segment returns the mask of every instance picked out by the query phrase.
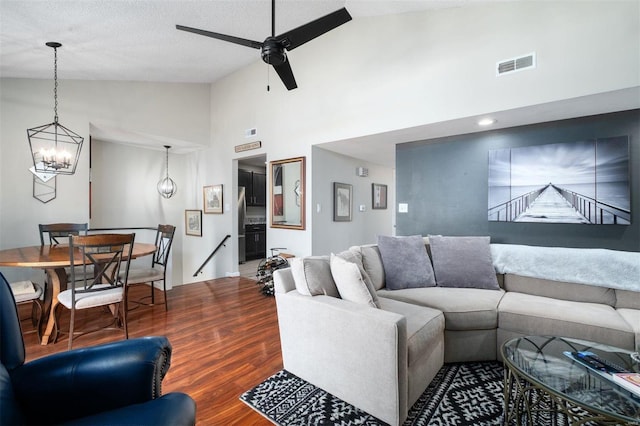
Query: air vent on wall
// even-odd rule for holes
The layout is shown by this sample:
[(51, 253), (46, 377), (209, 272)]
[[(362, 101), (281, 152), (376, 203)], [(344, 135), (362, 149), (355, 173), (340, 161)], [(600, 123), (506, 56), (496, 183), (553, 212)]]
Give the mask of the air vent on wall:
[(535, 52), (523, 56), (506, 60), (500, 61), (497, 64), (496, 71), (496, 75), (498, 76), (520, 71), (527, 69), (531, 69), (536, 67), (536, 63)]
[(356, 175), (360, 177), (367, 177), (368, 175), (368, 168), (361, 167), (357, 167), (356, 170)]

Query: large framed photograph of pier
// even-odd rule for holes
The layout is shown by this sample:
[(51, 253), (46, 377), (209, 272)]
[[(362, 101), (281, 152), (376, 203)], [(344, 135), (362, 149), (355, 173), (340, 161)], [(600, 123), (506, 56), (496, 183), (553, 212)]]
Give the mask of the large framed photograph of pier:
[(628, 135), (572, 142), (493, 150), (488, 152), (488, 220), (502, 222), (531, 222), (629, 225), (631, 220), (630, 179), (630, 156)]

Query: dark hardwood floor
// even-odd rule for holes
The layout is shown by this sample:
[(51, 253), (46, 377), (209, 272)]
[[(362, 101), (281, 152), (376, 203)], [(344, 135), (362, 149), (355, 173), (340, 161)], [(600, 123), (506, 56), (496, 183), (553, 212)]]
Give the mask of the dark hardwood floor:
[[(169, 310), (165, 312), (164, 305), (140, 306), (129, 312), (129, 338), (151, 335), (167, 335), (173, 347), (172, 365), (163, 383), (163, 393), (179, 391), (189, 394), (197, 402), (197, 425), (270, 425), (271, 423), (239, 400), (239, 395), (283, 368), (275, 304), (275, 299), (261, 294), (254, 280), (239, 278), (224, 278), (176, 287), (168, 292)], [(27, 361), (50, 354), (67, 350), (67, 334), (62, 334), (57, 342), (42, 347), (38, 342), (35, 334), (25, 334)], [(74, 338), (74, 349), (122, 339), (124, 333), (117, 331), (101, 331)], [(131, 288), (130, 299), (135, 300), (149, 293), (149, 286), (136, 286)], [(83, 311), (78, 322), (78, 327), (95, 324), (94, 316), (90, 321)], [(63, 312), (61, 330), (68, 330), (68, 312)], [(156, 303), (162, 298), (162, 291), (156, 291)], [(26, 332), (30, 324), (23, 323)]]

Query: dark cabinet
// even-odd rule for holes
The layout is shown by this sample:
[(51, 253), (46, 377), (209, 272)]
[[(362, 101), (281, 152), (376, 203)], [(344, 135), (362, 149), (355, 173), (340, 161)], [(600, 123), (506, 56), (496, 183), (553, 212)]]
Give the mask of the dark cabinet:
[(260, 259), (266, 257), (266, 227), (263, 223), (258, 225), (245, 225), (245, 254), (246, 260)]
[(245, 187), (246, 202), (247, 206), (266, 206), (266, 174), (264, 173), (255, 172), (238, 169), (238, 184)]

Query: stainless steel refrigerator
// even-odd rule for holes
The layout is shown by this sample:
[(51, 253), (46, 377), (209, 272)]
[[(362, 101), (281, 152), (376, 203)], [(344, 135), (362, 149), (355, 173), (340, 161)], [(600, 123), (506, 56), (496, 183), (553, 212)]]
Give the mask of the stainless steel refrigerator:
[(239, 263), (244, 263), (246, 260), (246, 254), (245, 256), (246, 247), (245, 230), (246, 210), (245, 187), (238, 187), (238, 203), (237, 207), (238, 213), (238, 231)]

